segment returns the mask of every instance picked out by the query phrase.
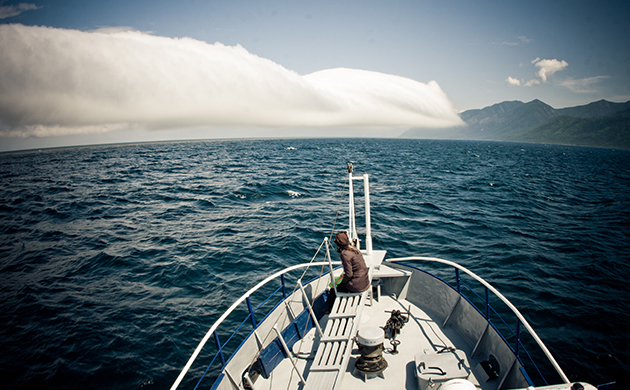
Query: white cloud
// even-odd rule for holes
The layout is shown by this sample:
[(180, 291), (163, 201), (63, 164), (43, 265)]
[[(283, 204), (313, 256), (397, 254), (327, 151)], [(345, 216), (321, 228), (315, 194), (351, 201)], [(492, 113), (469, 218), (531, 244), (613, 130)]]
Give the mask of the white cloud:
[(520, 86), (521, 84), (521, 80), (514, 78), (510, 76), (511, 77), (508, 77), (506, 81), (509, 87), (510, 86)]
[(505, 45), (512, 46), (516, 46), (522, 43), (524, 44), (528, 44), (532, 42), (533, 42), (533, 40), (528, 38), (525, 36), (519, 36), (517, 38), (519, 42), (510, 42), (504, 41), (503, 44)]
[(568, 67), (568, 63), (564, 60), (560, 61), (553, 59), (541, 59), (537, 58), (533, 61), (532, 61), (539, 70), (534, 76), (534, 78), (526, 83), (525, 82), (525, 86), (529, 86), (538, 85), (542, 83), (546, 83), (551, 76), (557, 72), (562, 70)]
[(393, 127), (441, 127), (462, 124), (449, 99), (436, 82), (422, 83), (402, 77), (367, 71), (348, 69), (330, 69), (303, 76), (266, 59), (255, 56), (240, 46), (230, 47), (219, 43), (211, 44), (188, 38), (177, 39), (154, 36), (136, 31), (100, 30), (91, 32), (19, 25), (0, 25), (0, 136), (42, 136), (100, 132), (112, 129), (145, 127), (157, 129), (231, 125), (268, 127), (335, 126), (388, 128)]
[(596, 76), (594, 77), (586, 78), (574, 80), (575, 79), (569, 78), (561, 82), (560, 85), (565, 87), (576, 93), (594, 93), (599, 92), (591, 87), (592, 85), (597, 83), (603, 80), (608, 78), (608, 76)]
[(551, 76), (557, 72), (565, 69), (569, 65), (565, 60), (560, 61), (556, 59), (541, 59), (538, 57), (530, 62), (540, 69), (535, 74), (533, 78), (526, 82), (510, 76), (506, 81), (509, 86), (518, 86), (522, 85), (527, 86), (533, 86), (542, 84), (547, 82)]
[[(26, 3), (18, 3), (20, 4), (4, 6), (0, 5), (0, 19), (3, 19), (19, 15), (24, 12), (30, 10), (35, 10), (41, 8), (34, 4)], [(0, 4), (4, 3), (4, 1), (1, 1)]]

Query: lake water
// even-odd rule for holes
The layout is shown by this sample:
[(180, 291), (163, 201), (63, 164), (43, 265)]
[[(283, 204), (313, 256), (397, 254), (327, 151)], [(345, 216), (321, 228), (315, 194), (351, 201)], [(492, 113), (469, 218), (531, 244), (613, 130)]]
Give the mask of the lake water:
[(630, 388), (630, 286), (630, 151), (551, 145), (490, 142), (383, 139), (320, 139), (312, 140), (251, 140), (161, 143), (96, 146), (0, 154), (0, 375), (4, 388), (23, 388), (168, 389), (203, 335), (226, 307), (268, 272), (309, 260), (324, 237), (330, 235), (348, 161), (353, 161), (356, 174), (370, 173), (374, 249), (388, 249), (388, 256), (431, 255), (459, 262), (493, 284), (521, 310), (571, 379), (599, 384), (617, 380), (619, 388)]

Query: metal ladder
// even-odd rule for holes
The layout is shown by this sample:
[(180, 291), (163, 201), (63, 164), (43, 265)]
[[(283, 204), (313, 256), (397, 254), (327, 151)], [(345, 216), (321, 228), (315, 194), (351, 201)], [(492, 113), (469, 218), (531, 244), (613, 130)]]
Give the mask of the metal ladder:
[(305, 390), (331, 390), (337, 388), (347, 367), (353, 346), (353, 340), (357, 332), (362, 312), (368, 293), (369, 289), (361, 293), (338, 293), (316, 352), (313, 364), (308, 375)]

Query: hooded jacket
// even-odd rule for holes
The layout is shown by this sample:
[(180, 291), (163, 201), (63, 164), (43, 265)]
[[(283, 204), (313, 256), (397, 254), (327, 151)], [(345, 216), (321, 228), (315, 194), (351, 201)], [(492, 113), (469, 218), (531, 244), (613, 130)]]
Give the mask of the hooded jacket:
[(345, 289), (350, 292), (361, 292), (366, 290), (369, 286), (369, 280), (368, 269), (361, 253), (352, 247), (346, 233), (345, 232), (341, 232), (336, 235), (334, 242), (338, 247), (338, 251), (340, 254), (344, 270), (344, 277), (340, 284), (341, 290)]

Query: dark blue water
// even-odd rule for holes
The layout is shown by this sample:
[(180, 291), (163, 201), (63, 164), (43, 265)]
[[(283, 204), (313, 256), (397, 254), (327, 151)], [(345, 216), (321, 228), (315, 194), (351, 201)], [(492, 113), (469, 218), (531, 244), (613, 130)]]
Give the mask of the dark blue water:
[(613, 381), (630, 387), (630, 286), (630, 151), (562, 146), (484, 142), (403, 140), (340, 140), (336, 139), (192, 142), (87, 147), (0, 154), (0, 388), (23, 388), (168, 389), (200, 339), (224, 309), (271, 270), (309, 260), (324, 236), (330, 234), (348, 160), (354, 162), (356, 174), (370, 173), (375, 249), (389, 249), (389, 256), (429, 255), (457, 261), (492, 283), (521, 310), (571, 379), (597, 384)]

